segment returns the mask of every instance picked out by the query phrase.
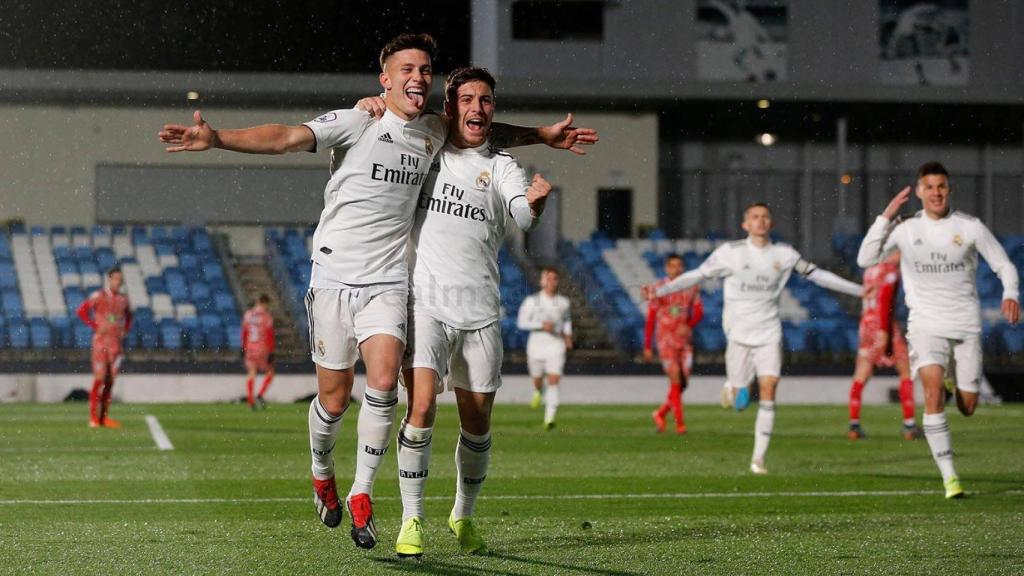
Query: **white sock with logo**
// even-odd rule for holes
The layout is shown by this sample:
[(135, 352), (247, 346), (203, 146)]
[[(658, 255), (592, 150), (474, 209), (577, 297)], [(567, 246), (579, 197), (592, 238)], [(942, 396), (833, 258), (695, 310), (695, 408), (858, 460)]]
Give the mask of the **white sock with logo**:
[(545, 423), (554, 422), (559, 404), (559, 385), (550, 385), (546, 387), (545, 396), (545, 412), (544, 421)]
[(424, 518), (424, 498), (425, 484), (428, 476), (431, 453), (432, 427), (421, 428), (410, 425), (407, 421), (403, 419), (398, 434), (398, 449), (397, 456), (399, 472), (399, 484), (403, 508), (403, 522), (412, 517)]
[(372, 389), (368, 387), (365, 392), (358, 419), (357, 430), (358, 434), (356, 464), (354, 480), (349, 496), (365, 493), (372, 497), (374, 480), (378, 469), (389, 446), (392, 433), (397, 402), (397, 389), (387, 392)]
[(945, 412), (936, 414), (923, 414), (923, 430), (934, 459), (940, 471), (944, 482), (957, 476), (953, 463), (953, 453), (951, 445), (951, 434)]
[(755, 424), (755, 440), (752, 461), (763, 465), (765, 455), (768, 448), (773, 430), (775, 417), (775, 406), (774, 401), (760, 401)]
[(308, 426), (312, 459), (312, 474), (318, 480), (326, 480), (334, 475), (334, 465), (333, 452), (344, 412), (336, 415), (330, 413), (322, 406), (317, 395), (311, 402), (308, 414)]
[(455, 519), (467, 518), (473, 515), (476, 500), (482, 488), (483, 483), (486, 478), (490, 458), (491, 436), (489, 432), (482, 435), (475, 435), (460, 429), (460, 437), (456, 447), (455, 459), (457, 471), (457, 489), (455, 503), (452, 514)]

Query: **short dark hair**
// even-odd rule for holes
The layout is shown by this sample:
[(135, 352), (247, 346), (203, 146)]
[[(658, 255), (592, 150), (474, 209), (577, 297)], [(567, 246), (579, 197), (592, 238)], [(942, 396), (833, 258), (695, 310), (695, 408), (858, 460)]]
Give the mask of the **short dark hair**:
[(771, 216), (772, 211), (769, 205), (763, 202), (755, 202), (750, 204), (744, 209), (743, 213), (744, 217), (751, 209), (760, 207), (766, 209)]
[(556, 274), (554, 275), (560, 276), (560, 271), (556, 268), (552, 266), (543, 266), (541, 269), (541, 273), (550, 272)]
[(945, 176), (948, 180), (949, 175), (944, 165), (936, 161), (930, 161), (921, 165), (917, 174), (917, 180), (929, 175), (940, 175)]
[(665, 261), (666, 263), (670, 260), (674, 259), (682, 261), (683, 260), (681, 255), (677, 253), (670, 253), (665, 256)]
[(493, 76), (486, 68), (478, 67), (460, 67), (450, 73), (445, 82), (445, 103), (454, 103), (457, 98), (458, 89), (465, 84), (474, 81), (481, 81), (487, 84), (494, 93), (496, 82)]
[(106, 273), (107, 277), (109, 277), (116, 273), (122, 273), (120, 266), (116, 265), (108, 269)]
[(270, 303), (270, 299), (268, 295), (264, 293), (260, 294), (257, 300), (258, 302), (263, 304), (266, 305)]
[(392, 55), (400, 51), (408, 49), (415, 49), (423, 51), (427, 53), (432, 61), (436, 56), (437, 46), (436, 42), (431, 35), (424, 33), (415, 34), (407, 33), (403, 33), (389, 41), (382, 50), (380, 56), (380, 62), (381, 70), (384, 70), (386, 60)]

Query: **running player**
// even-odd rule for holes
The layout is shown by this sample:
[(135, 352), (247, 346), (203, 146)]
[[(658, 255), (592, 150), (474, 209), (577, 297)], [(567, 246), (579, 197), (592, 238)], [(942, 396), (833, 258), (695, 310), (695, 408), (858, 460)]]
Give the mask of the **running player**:
[[(333, 452), (354, 379), (354, 364), (360, 356), (366, 365), (367, 385), (357, 424), (357, 453), (354, 481), (345, 502), (352, 518), (351, 536), (358, 547), (370, 549), (377, 543), (372, 508), (372, 488), (378, 468), (390, 444), (397, 401), (397, 379), (406, 337), (408, 279), (406, 244), (419, 191), (434, 157), (447, 138), (446, 119), (424, 110), (433, 80), (431, 60), (437, 44), (427, 34), (403, 34), (390, 41), (381, 52), (379, 81), (384, 89), (387, 111), (379, 122), (363, 111), (352, 109), (335, 110), (299, 126), (273, 124), (239, 130), (214, 130), (195, 112), (195, 126), (167, 125), (159, 135), (172, 152), (219, 148), (241, 152), (273, 154), (331, 149), (331, 176), (325, 190), (325, 205), (314, 238), (310, 288), (306, 297), (312, 356), (317, 368), (318, 394), (311, 403), (308, 417), (315, 507), (325, 526), (336, 527), (342, 520), (335, 479)], [(541, 143), (583, 154), (579, 146), (597, 141), (592, 130), (571, 128), (571, 114), (565, 121), (540, 129), (494, 125), (495, 139), (514, 145)]]
[(92, 293), (77, 309), (77, 314), (83, 323), (94, 330), (91, 358), (94, 381), (89, 396), (90, 427), (95, 428), (99, 427), (120, 428), (120, 423), (108, 416), (113, 385), (123, 361), (123, 338), (131, 328), (132, 316), (128, 297), (120, 291), (123, 284), (123, 273), (117, 266), (107, 271), (107, 286)]
[(727, 379), (723, 392), (724, 404), (730, 403), (738, 410), (744, 410), (749, 403), (749, 383), (756, 376), (759, 384), (760, 402), (755, 427), (755, 440), (750, 469), (755, 474), (767, 474), (764, 459), (774, 426), (775, 412), (775, 391), (780, 378), (782, 354), (782, 328), (779, 313), (779, 299), (791, 273), (795, 271), (819, 286), (854, 296), (861, 296), (861, 286), (821, 269), (805, 260), (789, 245), (772, 242), (769, 236), (773, 223), (770, 208), (762, 203), (751, 204), (744, 212), (742, 226), (748, 235), (746, 239), (726, 243), (718, 248), (696, 269), (685, 273), (667, 284), (644, 286), (644, 293), (647, 298), (662, 297), (694, 286), (706, 279), (724, 277), (724, 295), (723, 326), (728, 342), (725, 356)]
[[(704, 314), (698, 286), (690, 289), (659, 298), (652, 299), (649, 303), (645, 332), (644, 359), (649, 362), (653, 359), (652, 338), (657, 327), (657, 347), (663, 370), (668, 377), (670, 386), (666, 402), (651, 414), (658, 433), (664, 433), (666, 426), (665, 416), (671, 409), (675, 419), (677, 434), (686, 434), (682, 398), (682, 392), (686, 388), (692, 367), (693, 353), (691, 342), (692, 331)], [(683, 258), (676, 254), (669, 254), (665, 261), (666, 278), (656, 285), (669, 283), (684, 272)]]
[[(423, 552), (424, 491), (429, 467), (437, 395), (446, 386), (455, 392), (460, 419), (460, 436), (456, 446), (456, 500), (447, 522), (464, 553), (484, 553), (487, 547), (471, 521), (476, 500), (487, 474), (491, 448), (490, 419), (495, 393), (500, 386), (503, 351), (500, 322), (498, 254), (510, 218), (523, 231), (530, 229), (542, 212), (551, 186), (538, 174), (529, 183), (525, 171), (512, 157), (488, 144), (488, 135), (495, 111), (494, 78), (483, 68), (460, 68), (450, 74), (445, 84), (445, 109), (450, 121), (450, 138), (428, 176), (419, 199), (412, 234), (409, 344), (406, 349), (403, 380), (408, 397), (408, 409), (398, 434), (399, 481), (403, 504), (403, 525), (395, 546), (399, 556), (420, 556)], [(383, 104), (373, 97), (359, 102), (378, 113)]]
[(961, 413), (969, 417), (976, 408), (982, 376), (981, 318), (976, 279), (979, 252), (1003, 283), (1002, 315), (1013, 325), (1020, 319), (1018, 273), (1005, 251), (986, 226), (976, 218), (950, 208), (951, 189), (947, 169), (937, 161), (921, 165), (917, 175), (916, 194), (924, 209), (902, 221), (897, 220), (898, 211), (910, 199), (911, 187), (906, 187), (897, 194), (867, 232), (858, 254), (858, 264), (863, 267), (873, 266), (898, 248), (909, 314), (907, 336), (912, 373), (920, 378), (925, 392), (924, 433), (943, 480), (946, 498), (962, 497), (964, 493), (954, 467), (950, 432), (944, 409), (946, 399), (943, 387), (951, 388)]
[(910, 367), (906, 341), (898, 321), (892, 316), (899, 284), (899, 253), (895, 250), (888, 258), (864, 272), (865, 295), (862, 302), (862, 312), (859, 330), (859, 347), (849, 401), (849, 422), (848, 437), (852, 440), (866, 438), (865, 433), (860, 423), (861, 399), (863, 389), (872, 375), (875, 367), (895, 367), (900, 379), (899, 396), (903, 413), (902, 434), (907, 441), (923, 436), (915, 422), (913, 381), (910, 375)]
[[(273, 356), (275, 348), (275, 343), (273, 319), (268, 310), (270, 299), (266, 294), (261, 294), (254, 306), (245, 313), (242, 323), (242, 343), (247, 373), (246, 387), (248, 405), (254, 410), (267, 407), (264, 396), (274, 377)], [(265, 376), (258, 393), (254, 398), (254, 390), (255, 380), (259, 372), (263, 372)]]
[(531, 406), (539, 407), (545, 376), (547, 376), (547, 386), (544, 396), (545, 411), (544, 428), (549, 431), (554, 428), (559, 399), (559, 385), (565, 362), (567, 352), (573, 348), (571, 313), (571, 304), (568, 298), (557, 293), (560, 278), (558, 270), (551, 267), (543, 267), (540, 278), (541, 291), (526, 298), (521, 305), (518, 314), (517, 325), (520, 330), (530, 331), (527, 343), (527, 354), (528, 370), (534, 384), (534, 393)]

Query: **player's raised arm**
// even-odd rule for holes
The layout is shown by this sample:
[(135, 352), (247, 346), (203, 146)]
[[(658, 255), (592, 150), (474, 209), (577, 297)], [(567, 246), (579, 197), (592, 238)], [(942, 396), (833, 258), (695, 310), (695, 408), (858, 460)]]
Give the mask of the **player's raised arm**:
[(1010, 324), (1016, 324), (1020, 318), (1019, 291), (1019, 277), (1017, 269), (1009, 258), (1002, 246), (986, 226), (978, 222), (978, 229), (975, 244), (978, 251), (1000, 279), (1003, 285), (1003, 292), (1001, 309), (1004, 316)]
[(572, 126), (573, 117), (570, 112), (564, 120), (549, 126), (539, 127), (524, 127), (498, 123), (494, 123), (490, 140), (496, 147), (505, 148), (538, 144), (545, 144), (553, 148), (568, 150), (576, 154), (585, 155), (585, 150), (581, 147), (592, 145), (599, 141), (599, 135), (595, 129), (587, 128), (579, 128)]
[(911, 187), (907, 186), (900, 191), (890, 202), (883, 212), (870, 227), (863, 240), (857, 255), (857, 265), (863, 268), (867, 268), (880, 262), (890, 253), (897, 248), (896, 242), (892, 235), (894, 222), (900, 209), (909, 199), (911, 192)]
[(194, 122), (192, 126), (172, 124), (165, 125), (158, 135), (161, 142), (172, 145), (166, 148), (167, 152), (200, 151), (216, 148), (238, 152), (257, 154), (282, 154), (290, 152), (313, 151), (316, 147), (316, 140), (311, 129), (305, 125), (293, 126), (278, 124), (271, 124), (242, 129), (225, 129), (215, 130), (202, 117), (201, 112), (196, 110), (193, 117)]

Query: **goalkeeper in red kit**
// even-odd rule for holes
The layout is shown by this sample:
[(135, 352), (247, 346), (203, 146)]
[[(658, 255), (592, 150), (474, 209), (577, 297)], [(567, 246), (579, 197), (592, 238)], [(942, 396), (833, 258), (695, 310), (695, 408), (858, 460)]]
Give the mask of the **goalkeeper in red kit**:
[(123, 338), (130, 329), (132, 316), (128, 297), (120, 291), (123, 284), (123, 274), (119, 268), (115, 267), (107, 271), (107, 287), (92, 293), (77, 309), (77, 314), (83, 323), (93, 329), (91, 361), (94, 379), (89, 398), (90, 427), (96, 428), (100, 427), (119, 428), (121, 424), (108, 416), (111, 399), (112, 388), (123, 361)]
[(860, 423), (861, 397), (863, 388), (872, 375), (875, 367), (895, 367), (900, 379), (899, 396), (903, 413), (902, 435), (908, 440), (919, 438), (922, 434), (915, 422), (914, 389), (911, 377), (907, 343), (899, 324), (892, 316), (900, 279), (899, 252), (895, 251), (885, 260), (865, 270), (863, 282), (866, 292), (863, 300), (859, 336), (860, 340), (853, 381), (850, 391), (848, 437), (853, 440), (863, 439), (866, 435)]
[[(700, 299), (699, 288), (695, 286), (691, 289), (652, 299), (649, 304), (645, 333), (644, 358), (648, 361), (653, 360), (652, 338), (657, 328), (657, 348), (664, 372), (669, 378), (670, 387), (666, 402), (651, 414), (658, 433), (663, 433), (666, 426), (665, 416), (671, 409), (675, 419), (677, 434), (684, 434), (686, 430), (681, 393), (685, 388), (691, 371), (693, 354), (691, 342), (692, 330), (700, 321), (703, 315), (703, 306)], [(666, 256), (665, 269), (667, 276), (659, 285), (669, 282), (682, 274), (684, 270), (682, 258), (674, 253)]]
[[(254, 410), (267, 407), (264, 396), (274, 378), (273, 355), (275, 348), (275, 342), (272, 317), (268, 310), (269, 298), (266, 294), (261, 294), (257, 300), (256, 304), (244, 314), (242, 325), (242, 345), (247, 373), (247, 379), (246, 384), (248, 405)], [(254, 398), (254, 388), (256, 378), (260, 372), (265, 374), (263, 381), (258, 393)]]

